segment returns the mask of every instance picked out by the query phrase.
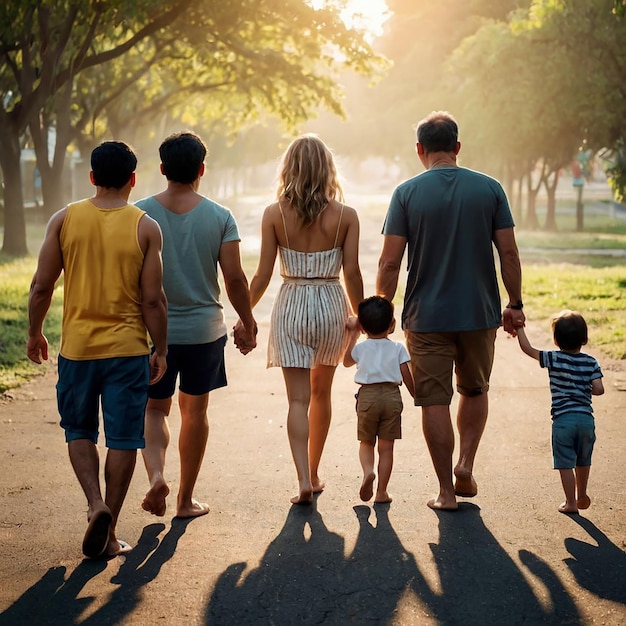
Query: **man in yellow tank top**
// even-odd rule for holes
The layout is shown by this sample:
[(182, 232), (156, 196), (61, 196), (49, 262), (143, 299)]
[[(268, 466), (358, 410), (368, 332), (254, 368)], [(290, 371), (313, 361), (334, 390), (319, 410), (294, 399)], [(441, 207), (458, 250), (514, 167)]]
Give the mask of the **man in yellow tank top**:
[[(162, 287), (161, 232), (157, 223), (127, 200), (135, 181), (136, 156), (126, 144), (108, 140), (92, 151), (90, 179), (96, 188), (94, 197), (70, 204), (55, 214), (49, 221), (30, 290), (27, 356), (37, 364), (48, 358), (48, 342), (43, 333), (43, 326), (58, 278), (64, 272), (64, 293), (62, 335), (58, 364), (57, 400), (72, 465), (88, 502), (88, 525), (82, 548), (87, 557), (112, 556), (129, 552), (130, 546), (116, 537), (116, 523), (134, 471), (138, 449), (144, 447), (144, 416), (148, 386), (162, 377), (166, 368), (167, 336), (167, 304)], [(105, 472), (106, 491), (103, 499), (100, 487), (98, 441), (100, 403), (102, 410), (107, 450)], [(147, 332), (155, 346), (154, 354), (150, 357)]]

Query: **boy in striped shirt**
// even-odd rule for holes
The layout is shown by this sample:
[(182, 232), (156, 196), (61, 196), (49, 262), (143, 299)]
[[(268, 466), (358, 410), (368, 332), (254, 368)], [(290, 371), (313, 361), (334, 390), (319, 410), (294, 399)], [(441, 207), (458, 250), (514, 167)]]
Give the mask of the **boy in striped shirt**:
[(601, 369), (595, 358), (580, 351), (581, 347), (587, 344), (588, 338), (587, 324), (581, 314), (566, 309), (551, 319), (554, 342), (559, 349), (554, 351), (539, 351), (530, 344), (523, 327), (516, 329), (520, 347), (529, 356), (539, 361), (540, 367), (548, 369), (552, 399), (552, 443), (554, 468), (559, 470), (566, 499), (558, 508), (561, 513), (572, 514), (589, 507), (591, 502), (587, 490), (593, 447), (596, 438), (591, 396), (604, 394)]

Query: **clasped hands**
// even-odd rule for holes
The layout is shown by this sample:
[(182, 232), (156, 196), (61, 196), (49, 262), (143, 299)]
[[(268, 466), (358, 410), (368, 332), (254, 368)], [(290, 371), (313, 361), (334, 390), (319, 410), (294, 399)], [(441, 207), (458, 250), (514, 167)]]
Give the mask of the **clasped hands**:
[(502, 314), (502, 323), (504, 331), (513, 337), (517, 337), (517, 329), (523, 327), (525, 324), (525, 316), (522, 310), (520, 310), (509, 308), (505, 308)]
[(255, 348), (257, 344), (256, 338), (258, 330), (256, 323), (255, 322), (253, 330), (248, 330), (240, 319), (239, 319), (233, 328), (233, 336), (235, 345), (244, 356)]

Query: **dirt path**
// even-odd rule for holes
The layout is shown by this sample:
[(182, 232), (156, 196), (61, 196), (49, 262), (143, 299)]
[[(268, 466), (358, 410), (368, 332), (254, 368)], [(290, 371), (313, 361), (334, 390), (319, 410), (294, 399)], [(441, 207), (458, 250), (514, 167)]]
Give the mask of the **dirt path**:
[[(601, 624), (616, 625), (626, 623), (626, 500), (623, 457), (626, 437), (626, 378), (619, 365), (602, 359), (607, 394), (595, 400), (598, 439), (590, 483), (593, 506), (581, 516), (564, 516), (555, 510), (562, 498), (558, 475), (551, 469), (549, 399), (546, 374), (520, 352), (515, 341), (500, 334), (490, 397), (490, 416), (477, 461), (478, 497), (463, 501), (458, 514), (434, 513), (424, 503), (435, 493), (435, 478), (421, 432), (419, 412), (406, 400), (402, 441), (398, 443), (390, 490), (395, 499), (389, 507), (373, 507), (359, 502), (360, 470), (357, 455), (352, 372), (338, 367), (334, 392), (334, 416), (322, 469), (328, 487), (312, 508), (288, 505), (296, 483), (285, 430), (286, 400), (280, 371), (264, 369), (269, 300), (259, 309), (261, 347), (245, 358), (227, 346), (229, 387), (212, 394), (210, 409), (211, 435), (197, 494), (211, 505), (210, 515), (190, 522), (152, 517), (139, 507), (147, 485), (140, 459), (122, 514), (118, 535), (136, 546), (128, 557), (102, 561), (83, 561), (80, 550), (87, 508), (69, 464), (56, 410), (53, 371), (0, 401), (0, 624), (406, 624)], [(374, 239), (364, 244), (365, 281), (371, 283), (378, 248)], [(178, 485), (178, 453), (172, 445), (168, 458), (168, 477), (175, 492)], [(529, 332), (538, 345), (550, 345), (544, 330), (531, 325)], [(173, 443), (178, 430), (179, 415), (172, 413)]]

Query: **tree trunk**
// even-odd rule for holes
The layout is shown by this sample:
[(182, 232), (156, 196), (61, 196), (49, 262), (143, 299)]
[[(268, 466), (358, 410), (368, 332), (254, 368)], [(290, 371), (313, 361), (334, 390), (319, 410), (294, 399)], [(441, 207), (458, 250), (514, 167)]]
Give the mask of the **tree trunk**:
[(529, 173), (527, 181), (527, 208), (526, 219), (523, 226), (529, 230), (536, 230), (539, 228), (539, 224), (536, 211), (536, 199), (539, 187), (533, 189), (532, 182), (532, 177)]
[(21, 151), (19, 143), (19, 133), (8, 123), (0, 126), (0, 166), (2, 170), (4, 183), (4, 235), (2, 253), (13, 256), (24, 256), (28, 255), (21, 168)]
[(556, 190), (559, 178), (559, 171), (558, 169), (553, 172), (552, 182), (550, 179), (550, 175), (546, 176), (544, 180), (544, 184), (547, 192), (547, 208), (545, 230), (551, 232), (556, 232), (558, 229), (556, 221)]

